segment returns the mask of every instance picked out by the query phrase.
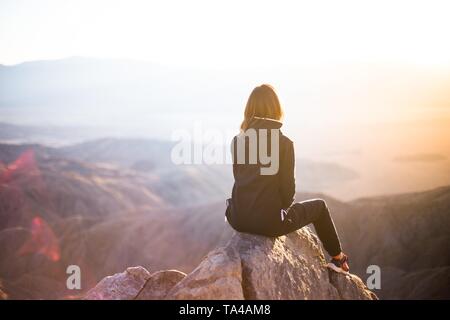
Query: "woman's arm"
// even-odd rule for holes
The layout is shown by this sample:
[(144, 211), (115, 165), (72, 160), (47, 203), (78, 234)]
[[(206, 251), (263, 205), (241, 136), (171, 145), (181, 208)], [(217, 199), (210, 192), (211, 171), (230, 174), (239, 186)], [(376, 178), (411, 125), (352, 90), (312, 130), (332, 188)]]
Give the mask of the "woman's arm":
[(286, 146), (280, 155), (280, 171), (279, 175), (280, 179), (280, 193), (282, 204), (283, 209), (286, 209), (293, 203), (295, 195), (295, 156), (294, 151), (293, 142), (288, 139), (286, 145)]

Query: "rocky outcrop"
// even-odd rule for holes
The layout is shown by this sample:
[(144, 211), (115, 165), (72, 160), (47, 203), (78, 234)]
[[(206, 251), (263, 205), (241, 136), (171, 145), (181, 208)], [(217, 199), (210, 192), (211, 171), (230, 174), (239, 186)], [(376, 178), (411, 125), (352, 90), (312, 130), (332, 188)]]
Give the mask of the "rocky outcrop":
[(186, 276), (186, 274), (182, 272), (175, 270), (168, 270), (164, 271), (159, 271), (151, 275), (144, 285), (141, 290), (136, 297), (136, 300), (160, 300), (165, 298), (170, 290)]
[(132, 300), (138, 295), (151, 275), (145, 268), (138, 266), (140, 267), (133, 267), (127, 268), (124, 272), (116, 274), (115, 275), (106, 277), (99, 282), (96, 286), (87, 293), (84, 299), (91, 300)]
[(152, 274), (143, 267), (139, 266), (127, 268), (124, 272), (115, 274), (104, 278), (92, 289), (84, 296), (84, 300), (153, 300), (164, 299), (167, 295), (170, 289), (182, 280), (187, 274), (176, 270), (159, 271)]
[(330, 271), (325, 266), (325, 259), (317, 238), (307, 227), (286, 236), (271, 238), (240, 233), (235, 233), (227, 245), (211, 251), (204, 259), (197, 268), (187, 275), (173, 270), (157, 272), (151, 275), (143, 267), (129, 268), (125, 272), (104, 279), (86, 295), (85, 299), (253, 299), (376, 299), (376, 295), (367, 289), (362, 281), (357, 276), (340, 274)]
[(200, 265), (175, 286), (171, 289), (166, 297), (168, 299), (203, 299), (207, 300), (212, 299), (245, 299), (242, 286), (243, 280), (243, 275), (242, 262), (238, 253), (233, 246), (228, 246), (217, 249), (209, 253)]

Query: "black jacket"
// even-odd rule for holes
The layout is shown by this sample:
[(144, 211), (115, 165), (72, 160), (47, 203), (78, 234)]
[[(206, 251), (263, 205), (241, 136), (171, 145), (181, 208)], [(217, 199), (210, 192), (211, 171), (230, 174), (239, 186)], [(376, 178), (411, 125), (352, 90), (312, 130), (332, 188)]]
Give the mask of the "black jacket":
[[(233, 172), (235, 181), (232, 192), (232, 198), (228, 200), (228, 204), (226, 212), (227, 219), (231, 226), (237, 231), (264, 235), (269, 236), (277, 236), (283, 234), (282, 219), (281, 220), (282, 209), (286, 209), (293, 203), (295, 192), (295, 181), (294, 174), (295, 160), (293, 142), (279, 131), (279, 165), (278, 172), (273, 175), (262, 175), (260, 171), (261, 167), (268, 167), (271, 165), (262, 165), (258, 156), (258, 162), (254, 164), (249, 163), (248, 154), (248, 142), (246, 145), (246, 162), (242, 164), (237, 163), (236, 150), (238, 136), (234, 137), (232, 144), (233, 156)], [(250, 123), (249, 128), (255, 129), (258, 134), (260, 129), (267, 129), (270, 138), (270, 129), (280, 129), (282, 123), (271, 119), (255, 118)], [(270, 142), (267, 147), (270, 156)], [(258, 140), (258, 155), (260, 145)]]

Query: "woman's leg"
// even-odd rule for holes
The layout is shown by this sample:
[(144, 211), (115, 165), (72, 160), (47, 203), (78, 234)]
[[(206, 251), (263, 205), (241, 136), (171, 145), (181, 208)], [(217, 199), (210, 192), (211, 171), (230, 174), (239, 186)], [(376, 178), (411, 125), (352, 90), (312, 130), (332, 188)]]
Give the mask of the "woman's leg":
[(338, 255), (342, 252), (339, 238), (336, 229), (325, 201), (321, 199), (313, 199), (293, 204), (288, 210), (286, 223), (298, 229), (311, 223), (313, 224), (318, 236), (327, 252), (328, 252), (330, 256), (334, 257)]

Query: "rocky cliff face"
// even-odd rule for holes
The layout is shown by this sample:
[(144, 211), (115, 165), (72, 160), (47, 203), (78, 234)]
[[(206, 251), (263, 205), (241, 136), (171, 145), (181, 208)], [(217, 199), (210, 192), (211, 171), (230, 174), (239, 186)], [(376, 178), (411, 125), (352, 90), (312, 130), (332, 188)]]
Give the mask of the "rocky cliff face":
[(105, 278), (86, 294), (85, 299), (251, 299), (377, 299), (376, 295), (367, 289), (362, 281), (357, 276), (338, 274), (326, 269), (324, 256), (317, 238), (307, 227), (298, 231), (276, 239), (240, 233), (235, 233), (226, 246), (215, 249), (206, 256), (197, 268), (187, 275), (175, 270), (160, 271), (151, 273), (142, 267), (129, 268), (125, 271)]

